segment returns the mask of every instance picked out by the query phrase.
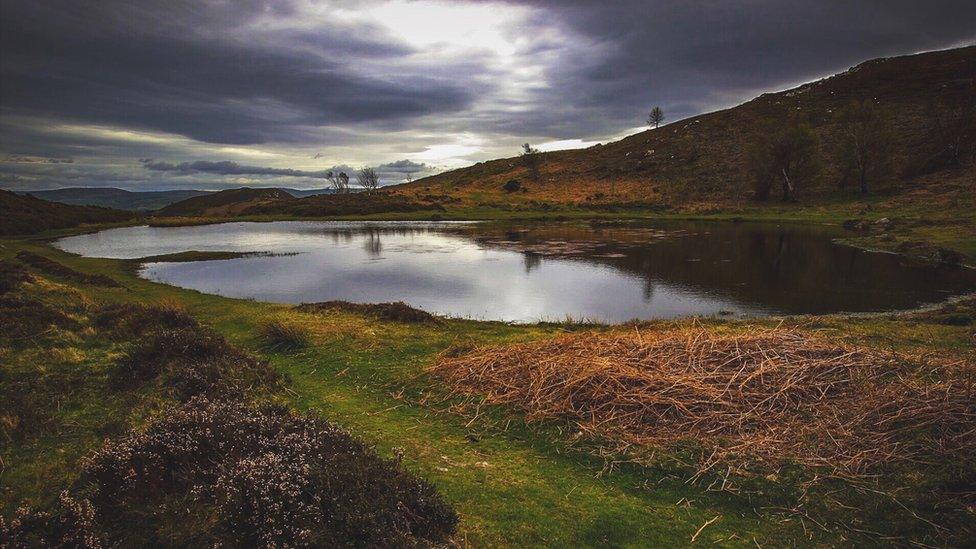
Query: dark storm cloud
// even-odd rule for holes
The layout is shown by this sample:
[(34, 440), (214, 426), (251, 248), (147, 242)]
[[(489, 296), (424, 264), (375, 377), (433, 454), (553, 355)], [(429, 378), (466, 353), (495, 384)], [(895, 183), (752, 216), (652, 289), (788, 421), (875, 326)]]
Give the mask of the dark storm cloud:
[(403, 118), (462, 109), (470, 99), (461, 86), (431, 79), (365, 78), (340, 66), (338, 59), (394, 56), (409, 53), (401, 47), (360, 39), (356, 29), (334, 32), (325, 31), (249, 40), (235, 33), (235, 28), (270, 9), (286, 10), (284, 3), (274, 8), (240, 6), (225, 10), (209, 7), (223, 4), (173, 4), (163, 11), (160, 6), (102, 2), (82, 6), (79, 2), (4, 2), (0, 28), (0, 102), (7, 111), (162, 131), (182, 135), (206, 142), (236, 144), (303, 141), (312, 127), (367, 122), (392, 123)]
[(601, 63), (582, 67), (564, 66), (550, 73), (559, 88), (571, 92), (560, 98), (580, 110), (597, 109), (612, 126), (630, 120), (630, 126), (638, 125), (650, 106), (660, 104), (670, 113), (669, 121), (748, 99), (757, 92), (838, 72), (867, 59), (948, 47), (976, 40), (976, 2), (965, 0), (939, 0), (924, 2), (909, 0), (828, 1), (822, 0), (764, 0), (687, 2), (678, 0), (597, 2), (539, 1), (536, 5), (558, 12), (576, 31), (600, 44), (610, 44), (610, 53)]

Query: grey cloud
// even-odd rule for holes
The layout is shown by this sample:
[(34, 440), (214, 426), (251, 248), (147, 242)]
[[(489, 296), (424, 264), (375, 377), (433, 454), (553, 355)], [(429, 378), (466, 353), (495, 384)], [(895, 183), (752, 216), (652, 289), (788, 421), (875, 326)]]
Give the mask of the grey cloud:
[(371, 49), (355, 39), (356, 32), (318, 34), (332, 49), (303, 47), (310, 38), (300, 35), (292, 43), (288, 35), (265, 41), (240, 39), (234, 30), (261, 9), (221, 19), (198, 7), (183, 13), (203, 13), (198, 20), (173, 20), (156, 5), (101, 3), (83, 7), (73, 2), (6, 2), (0, 25), (0, 101), (7, 110), (24, 114), (43, 115), (176, 133), (206, 142), (237, 144), (304, 141), (309, 136), (309, 127), (369, 122), (387, 123), (436, 112), (453, 112), (465, 107), (471, 99), (461, 85), (418, 75), (405, 81), (394, 76), (384, 79), (354, 74), (338, 62), (346, 57), (406, 54), (404, 50), (381, 44)]
[(309, 171), (286, 168), (276, 168), (241, 165), (232, 161), (202, 161), (174, 163), (160, 162), (150, 159), (145, 159), (141, 162), (145, 168), (153, 171), (174, 172), (178, 174), (207, 173), (223, 175), (261, 175), (295, 177), (302, 177), (324, 179), (329, 175), (329, 170), (315, 171)]

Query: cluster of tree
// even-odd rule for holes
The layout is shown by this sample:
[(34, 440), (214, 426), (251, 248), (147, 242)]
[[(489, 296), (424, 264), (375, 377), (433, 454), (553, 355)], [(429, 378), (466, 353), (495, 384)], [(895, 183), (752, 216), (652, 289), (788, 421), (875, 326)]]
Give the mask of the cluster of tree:
[(329, 171), (326, 175), (326, 179), (329, 183), (329, 187), (337, 194), (344, 194), (350, 192), (349, 183), (349, 176), (344, 172), (335, 172)]

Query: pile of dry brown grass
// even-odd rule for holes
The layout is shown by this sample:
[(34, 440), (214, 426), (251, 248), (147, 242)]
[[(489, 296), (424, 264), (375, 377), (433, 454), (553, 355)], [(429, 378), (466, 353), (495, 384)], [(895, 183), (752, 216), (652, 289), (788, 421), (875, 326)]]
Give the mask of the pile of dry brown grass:
[(763, 459), (767, 464), (789, 459), (809, 464), (826, 465), (841, 473), (859, 473), (880, 462), (917, 461), (944, 455), (976, 456), (976, 393), (973, 364), (944, 363), (850, 347), (794, 331), (772, 330), (737, 336), (717, 335), (699, 327), (683, 331), (594, 333), (575, 334), (544, 341), (501, 347), (480, 348), (461, 354), (447, 352), (430, 369), (470, 402), (512, 405), (525, 412), (527, 421), (569, 420), (582, 432), (623, 445), (666, 446), (683, 441), (695, 441), (712, 453), (707, 462)]

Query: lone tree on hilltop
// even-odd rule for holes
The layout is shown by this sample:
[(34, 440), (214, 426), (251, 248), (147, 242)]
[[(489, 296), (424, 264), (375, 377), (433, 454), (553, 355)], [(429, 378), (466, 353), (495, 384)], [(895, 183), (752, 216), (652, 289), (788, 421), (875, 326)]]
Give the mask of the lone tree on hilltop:
[(647, 122), (649, 126), (653, 126), (654, 128), (658, 128), (660, 124), (664, 121), (665, 117), (663, 110), (659, 106), (655, 106), (650, 112)]
[(750, 167), (753, 173), (755, 188), (755, 198), (759, 200), (767, 199), (773, 186), (778, 183), (782, 190), (783, 201), (796, 201), (798, 188), (811, 182), (819, 172), (818, 141), (809, 124), (794, 119), (782, 126), (764, 128), (749, 153)]
[(895, 140), (895, 132), (891, 121), (883, 111), (870, 100), (852, 102), (840, 111), (839, 118), (842, 129), (840, 144), (840, 152), (846, 172), (841, 180), (841, 187), (850, 179), (856, 179), (861, 193), (866, 195), (870, 183), (876, 182), (891, 174)]
[(379, 178), (375, 170), (370, 167), (362, 167), (357, 174), (357, 180), (361, 188), (368, 192), (376, 190), (379, 185)]
[(529, 173), (530, 177), (534, 180), (538, 180), (539, 174), (540, 150), (531, 147), (529, 143), (524, 143), (522, 146), (521, 156), (523, 164)]

